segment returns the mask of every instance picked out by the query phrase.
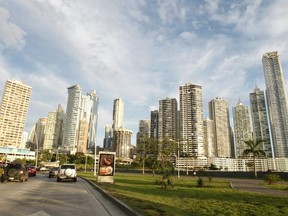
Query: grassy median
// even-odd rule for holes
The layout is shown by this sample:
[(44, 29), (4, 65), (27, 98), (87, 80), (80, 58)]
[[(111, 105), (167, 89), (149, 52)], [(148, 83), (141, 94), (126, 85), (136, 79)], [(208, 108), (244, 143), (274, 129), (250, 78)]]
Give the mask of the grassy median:
[[(288, 198), (280, 198), (273, 196), (269, 196), (245, 192), (232, 189), (228, 181), (204, 178), (204, 187), (201, 188), (197, 187), (198, 183), (198, 177), (189, 177), (173, 178), (174, 187), (170, 189), (162, 189), (160, 185), (155, 183), (162, 177), (157, 176), (138, 174), (116, 173), (115, 180), (115, 184), (100, 184), (101, 188), (110, 194), (119, 199), (137, 211), (146, 216), (161, 216), (216, 215), (283, 215), (288, 215)], [(79, 175), (95, 182), (92, 172), (81, 172)]]

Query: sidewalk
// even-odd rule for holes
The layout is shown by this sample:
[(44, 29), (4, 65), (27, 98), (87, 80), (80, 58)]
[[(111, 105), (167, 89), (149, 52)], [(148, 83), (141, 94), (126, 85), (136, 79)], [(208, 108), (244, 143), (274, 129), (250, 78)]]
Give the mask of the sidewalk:
[(288, 191), (276, 190), (264, 187), (262, 184), (263, 184), (263, 180), (245, 179), (230, 179), (231, 185), (234, 189), (241, 190), (243, 190), (251, 192), (259, 193), (281, 197), (288, 197)]

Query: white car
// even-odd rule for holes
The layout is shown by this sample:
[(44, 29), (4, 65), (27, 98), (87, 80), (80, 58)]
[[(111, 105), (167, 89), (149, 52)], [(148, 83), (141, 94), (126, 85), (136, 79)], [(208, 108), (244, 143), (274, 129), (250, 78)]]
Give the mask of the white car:
[(64, 179), (69, 179), (74, 180), (75, 183), (77, 180), (77, 174), (76, 165), (74, 164), (64, 164), (62, 165), (61, 165), (58, 171), (57, 179), (57, 183), (58, 182)]

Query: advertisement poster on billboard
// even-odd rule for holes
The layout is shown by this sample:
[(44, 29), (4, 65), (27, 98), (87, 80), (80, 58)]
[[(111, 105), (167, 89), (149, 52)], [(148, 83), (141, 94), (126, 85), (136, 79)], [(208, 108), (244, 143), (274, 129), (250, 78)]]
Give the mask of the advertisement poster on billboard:
[(97, 182), (114, 183), (115, 165), (116, 152), (106, 152), (100, 151), (99, 154), (98, 173), (97, 178)]

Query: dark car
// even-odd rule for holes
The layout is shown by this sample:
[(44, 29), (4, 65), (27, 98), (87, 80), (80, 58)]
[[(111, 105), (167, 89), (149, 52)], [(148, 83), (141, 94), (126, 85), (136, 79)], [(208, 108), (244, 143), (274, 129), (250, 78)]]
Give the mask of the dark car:
[(49, 178), (53, 177), (57, 177), (58, 173), (59, 167), (52, 167), (49, 171)]
[(36, 170), (36, 166), (30, 165), (28, 165), (27, 168), (29, 176), (36, 176), (37, 171)]
[(10, 163), (3, 169), (1, 178), (1, 182), (3, 183), (6, 181), (18, 180), (22, 182), (27, 181), (28, 181), (28, 171), (26, 167), (22, 164), (14, 163)]

